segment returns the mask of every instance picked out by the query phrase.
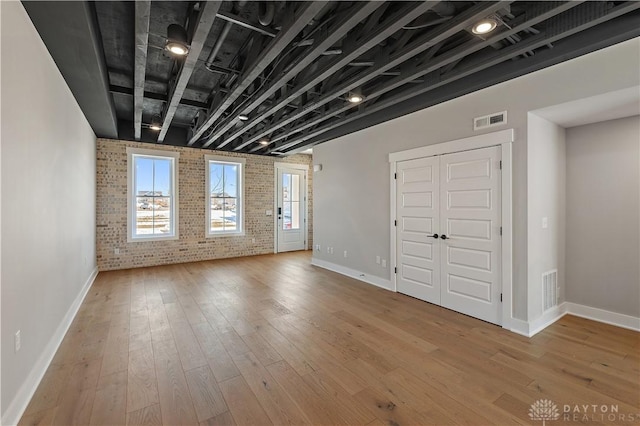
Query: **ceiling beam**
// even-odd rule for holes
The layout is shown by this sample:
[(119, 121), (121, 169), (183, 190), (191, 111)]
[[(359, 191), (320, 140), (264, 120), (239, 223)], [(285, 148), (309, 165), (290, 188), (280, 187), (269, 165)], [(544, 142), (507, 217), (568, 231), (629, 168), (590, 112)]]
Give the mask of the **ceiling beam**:
[[(166, 94), (147, 91), (143, 91), (143, 98), (166, 103), (168, 101), (168, 97)], [(134, 96), (134, 89), (122, 86), (114, 85), (110, 85), (109, 89), (111, 93), (116, 93), (122, 95)], [(201, 109), (206, 109), (209, 105), (205, 102), (200, 102), (200, 101), (183, 98), (180, 101), (180, 105), (188, 106)]]
[[(375, 2), (358, 2), (350, 9), (341, 13), (338, 22), (331, 26), (326, 33), (326, 37), (317, 37), (315, 42), (308, 52), (298, 58), (291, 64), (286, 67), (286, 72), (282, 73), (277, 79), (271, 82), (259, 92), (251, 96), (251, 102), (247, 105), (242, 107), (240, 113), (247, 116), (291, 80), (343, 37), (353, 28), (382, 5), (382, 2)], [(230, 116), (221, 124), (211, 136), (206, 139), (205, 147), (209, 141), (215, 141), (234, 126), (239, 120), (237, 116)], [(225, 144), (221, 144), (216, 147), (221, 148)]]
[(242, 75), (234, 87), (221, 102), (205, 120), (201, 126), (195, 131), (193, 136), (188, 143), (189, 146), (193, 145), (222, 115), (260, 75), (278, 56), (308, 24), (326, 5), (327, 1), (316, 1), (300, 3), (296, 15), (287, 26), (281, 30), (273, 40), (248, 69), (246, 73)]
[(142, 118), (144, 99), (145, 76), (146, 70), (149, 29), (151, 0), (139, 0), (135, 2), (135, 47), (134, 70), (134, 92), (133, 96), (134, 110), (134, 136), (135, 140), (139, 141), (141, 137)]
[(119, 135), (117, 118), (112, 95), (109, 91), (109, 84), (104, 49), (94, 3), (86, 1), (53, 2), (47, 1), (25, 1), (21, 3), (25, 9), (79, 105), (97, 137), (117, 139)]
[[(286, 153), (291, 154), (302, 150), (312, 143), (306, 142), (330, 130), (356, 120), (391, 107), (408, 100), (466, 77), (468, 77), (526, 53), (571, 36), (595, 26), (616, 18), (640, 8), (640, 2), (630, 1), (616, 7), (608, 9), (601, 4), (593, 2), (585, 2), (580, 12), (583, 19), (577, 20), (560, 16), (548, 26), (548, 30), (524, 40), (520, 43), (508, 47), (481, 58), (477, 58), (463, 67), (447, 76), (442, 76), (435, 72), (427, 77), (425, 83), (408, 88), (387, 99), (380, 101), (372, 107), (364, 109), (338, 122), (330, 123), (282, 145), (277, 151), (282, 151), (297, 145), (295, 149)], [(524, 61), (529, 60), (535, 61), (536, 56), (520, 60)]]
[[(562, 13), (581, 4), (578, 0), (559, 3), (538, 3), (539, 10), (527, 15), (527, 19), (510, 28), (484, 40), (474, 39), (453, 50), (439, 56), (434, 60), (423, 61), (423, 65), (410, 68), (399, 76), (385, 83), (366, 95), (365, 103), (368, 99), (376, 98), (405, 84), (414, 82), (419, 78), (431, 72), (448, 66), (459, 61), (468, 56), (489, 46), (494, 45), (504, 39), (523, 30)], [(281, 140), (293, 134), (303, 131), (335, 116), (353, 109), (353, 105), (343, 104), (335, 107), (326, 113), (323, 117), (319, 117), (275, 137), (272, 142)], [(288, 142), (277, 145), (273, 150), (279, 150), (289, 148), (293, 142)]]
[(194, 30), (189, 51), (178, 73), (175, 83), (170, 92), (169, 101), (165, 110), (162, 127), (158, 136), (158, 142), (162, 143), (170, 126), (178, 106), (197, 63), (198, 59), (207, 39), (218, 11), (222, 3), (221, 1), (208, 1), (200, 4), (200, 11), (198, 17), (198, 21)]
[[(506, 6), (511, 2), (481, 2), (442, 25), (437, 27), (399, 51), (388, 57), (380, 57), (376, 59), (376, 65), (361, 72), (332, 88), (321, 96), (284, 120), (266, 128), (239, 144), (234, 149), (239, 150), (289, 123), (307, 115), (310, 110), (323, 106), (333, 101), (337, 98), (392, 69), (463, 30), (471, 26), (473, 22), (485, 17)], [(229, 141), (240, 135), (243, 128), (227, 138)]]
[[(422, 1), (424, 2), (411, 2), (391, 16), (384, 20), (382, 24), (377, 25), (376, 30), (371, 33), (363, 33), (359, 40), (347, 40), (344, 44), (353, 46), (348, 50), (346, 50), (332, 62), (305, 79), (295, 88), (288, 92), (287, 96), (279, 100), (271, 107), (249, 121), (240, 129), (227, 137), (218, 147), (223, 146), (235, 140), (240, 136), (285, 106), (290, 102), (298, 98), (319, 84), (332, 76), (338, 71), (371, 49), (375, 47), (408, 24), (435, 6), (440, 2)], [(281, 127), (296, 120), (288, 118), (267, 128), (269, 129)], [(270, 133), (270, 131), (264, 131), (247, 143), (241, 142), (243, 146), (256, 141)], [(306, 106), (302, 106), (302, 110), (306, 111)], [(241, 149), (237, 145), (235, 149)]]

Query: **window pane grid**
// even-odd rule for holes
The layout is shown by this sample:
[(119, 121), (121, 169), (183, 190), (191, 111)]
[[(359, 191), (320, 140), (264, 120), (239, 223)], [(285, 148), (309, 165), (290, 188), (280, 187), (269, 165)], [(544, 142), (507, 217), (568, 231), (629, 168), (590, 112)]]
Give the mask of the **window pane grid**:
[(240, 186), (241, 182), (241, 164), (213, 161), (209, 159), (209, 189), (208, 193), (209, 201), (209, 217), (208, 230), (209, 234), (241, 232), (241, 206), (239, 194), (241, 190)]
[(140, 155), (133, 155), (135, 174), (134, 178), (136, 219), (134, 225), (134, 236), (172, 236), (174, 232), (173, 215), (173, 190), (172, 186), (173, 174), (173, 159), (167, 158), (159, 158)]

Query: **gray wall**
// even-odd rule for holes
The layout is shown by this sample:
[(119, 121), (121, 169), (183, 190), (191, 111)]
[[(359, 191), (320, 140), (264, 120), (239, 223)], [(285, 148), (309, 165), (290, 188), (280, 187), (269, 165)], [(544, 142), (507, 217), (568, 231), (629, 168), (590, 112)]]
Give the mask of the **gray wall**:
[(566, 301), (636, 317), (640, 316), (640, 145), (640, 117), (636, 116), (567, 129), (567, 220)]
[[(1, 180), (2, 184), (1, 243), (1, 348), (1, 410), (4, 424), (17, 420), (6, 416), (17, 416), (33, 390), (34, 381), (47, 365), (51, 350), (55, 350), (56, 332), (64, 331), (64, 320), (88, 279), (96, 268), (95, 251), (95, 136), (20, 2), (1, 2), (2, 77)], [(14, 354), (14, 333), (21, 329), (22, 349)]]
[[(528, 318), (538, 318), (542, 313), (542, 274), (553, 269), (558, 269), (557, 283), (560, 288), (560, 303), (564, 301), (565, 283), (565, 186), (566, 170), (565, 147), (565, 128), (531, 113), (528, 116), (527, 170), (528, 174), (528, 234), (528, 246), (527, 250), (528, 260)], [(542, 228), (543, 217), (547, 222), (547, 228)]]
[[(491, 132), (508, 127), (515, 128), (516, 140), (513, 147), (514, 171), (513, 181), (514, 265), (514, 317), (521, 319), (528, 319), (527, 192), (527, 115), (528, 111), (638, 85), (640, 81), (638, 70), (640, 41), (635, 39), (465, 96), (331, 141), (314, 147), (314, 164), (323, 164), (323, 170), (314, 175), (314, 243), (322, 245), (323, 250), (314, 252), (315, 258), (386, 279), (390, 278), (393, 261), (385, 269), (375, 263), (376, 254), (388, 260), (390, 250), (389, 175), (388, 153), (462, 138), (482, 133), (472, 130), (472, 118), (508, 109), (508, 126), (491, 128)], [(334, 255), (326, 253), (325, 246), (334, 246)], [(343, 250), (348, 250), (349, 258), (342, 257)]]

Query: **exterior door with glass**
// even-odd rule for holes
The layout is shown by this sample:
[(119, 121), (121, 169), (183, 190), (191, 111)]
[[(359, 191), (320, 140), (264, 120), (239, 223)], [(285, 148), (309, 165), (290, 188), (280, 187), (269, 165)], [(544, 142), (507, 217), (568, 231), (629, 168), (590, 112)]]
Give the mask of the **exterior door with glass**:
[(277, 201), (276, 205), (277, 231), (277, 252), (282, 252), (300, 250), (306, 249), (306, 170), (297, 168), (277, 167)]

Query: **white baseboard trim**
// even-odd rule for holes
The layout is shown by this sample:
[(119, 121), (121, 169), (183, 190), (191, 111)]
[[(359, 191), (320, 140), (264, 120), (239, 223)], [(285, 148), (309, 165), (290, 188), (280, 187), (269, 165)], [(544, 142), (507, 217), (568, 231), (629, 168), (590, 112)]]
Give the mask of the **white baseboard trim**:
[(80, 292), (70, 307), (59, 325), (44, 349), (30, 373), (9, 405), (2, 418), (0, 423), (6, 426), (13, 425), (17, 425), (54, 357), (64, 337), (84, 300), (98, 273), (97, 266), (91, 273)]
[(544, 312), (541, 316), (534, 320), (529, 322), (529, 337), (531, 337), (543, 330), (550, 325), (554, 323), (560, 319), (567, 314), (567, 309), (566, 302), (562, 303)]
[(380, 277), (365, 274), (365, 273), (340, 265), (335, 264), (330, 262), (315, 258), (312, 258), (311, 264), (346, 276), (350, 277), (387, 290), (391, 291), (391, 284), (390, 280), (387, 280)]
[(636, 331), (640, 331), (640, 318), (592, 307), (578, 304), (570, 302), (566, 302), (567, 308), (567, 312), (572, 315), (600, 322)]
[(549, 310), (538, 318), (529, 322), (516, 319), (511, 319), (510, 331), (527, 337), (531, 337), (538, 333), (568, 314), (599, 322), (608, 324), (636, 331), (640, 331), (640, 318), (596, 308), (569, 302), (564, 302), (554, 308)]

